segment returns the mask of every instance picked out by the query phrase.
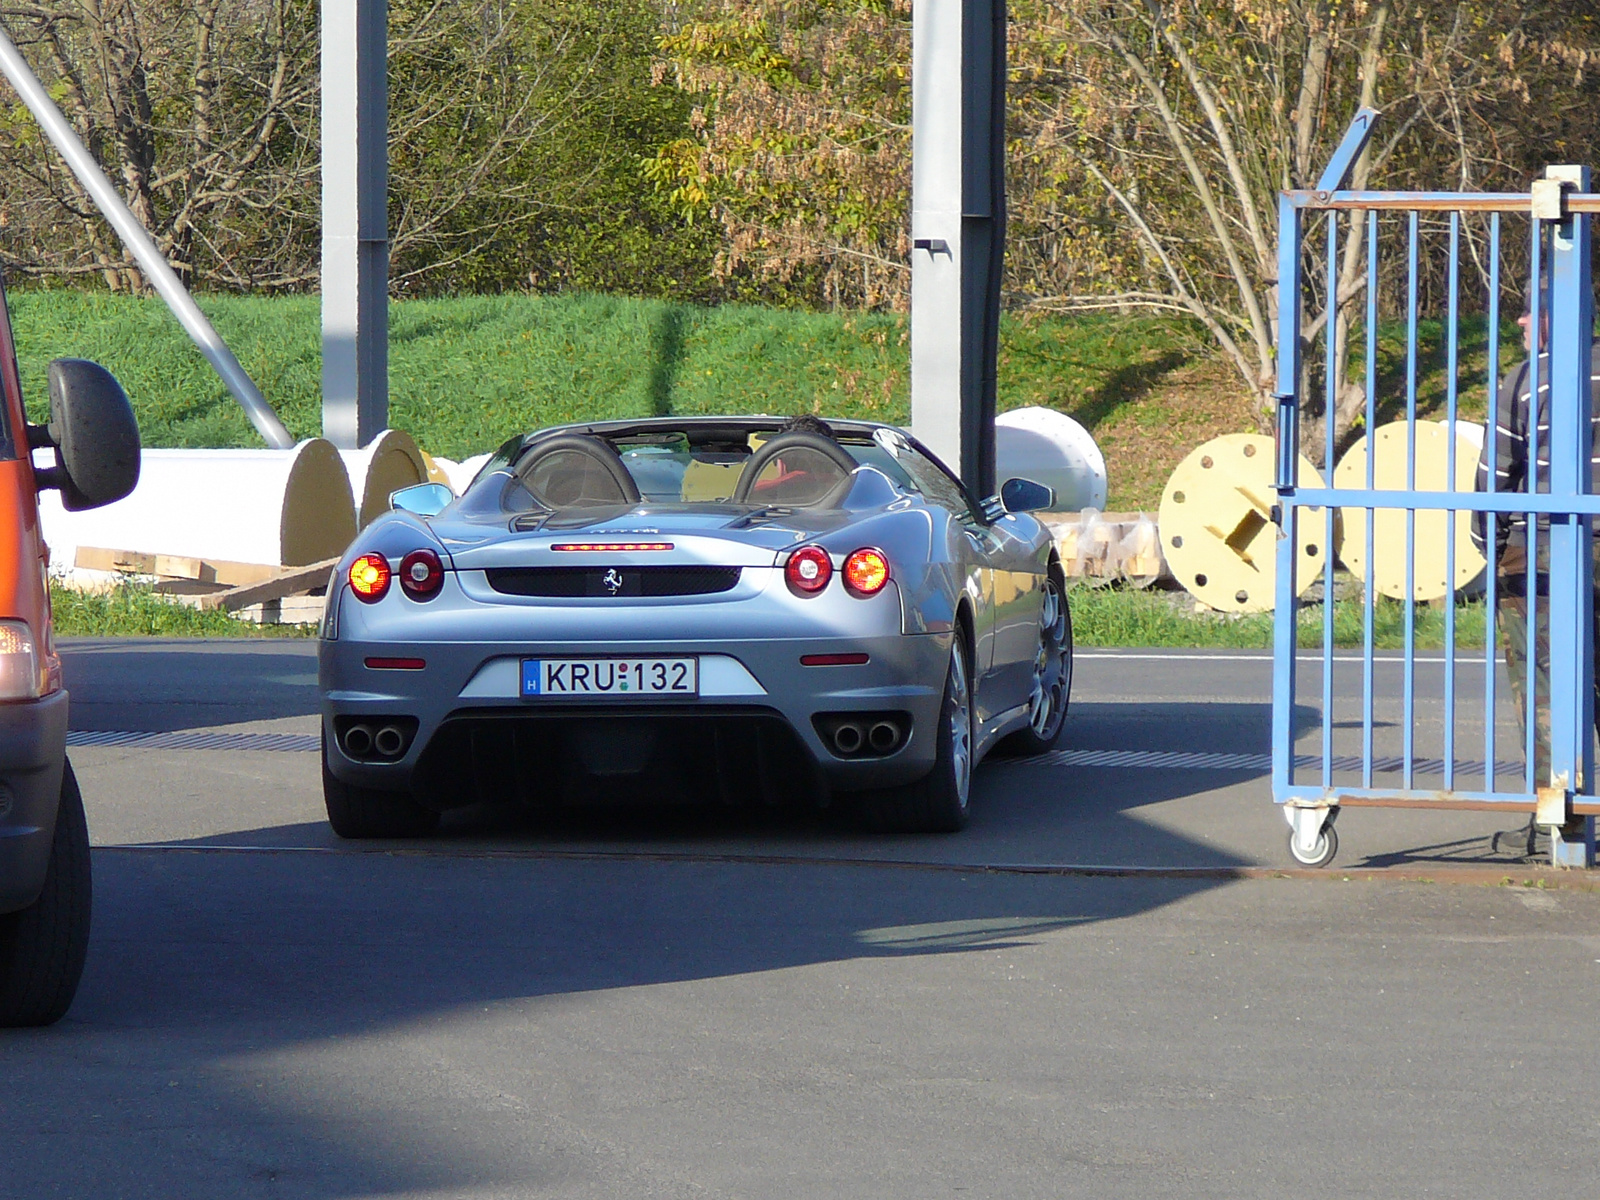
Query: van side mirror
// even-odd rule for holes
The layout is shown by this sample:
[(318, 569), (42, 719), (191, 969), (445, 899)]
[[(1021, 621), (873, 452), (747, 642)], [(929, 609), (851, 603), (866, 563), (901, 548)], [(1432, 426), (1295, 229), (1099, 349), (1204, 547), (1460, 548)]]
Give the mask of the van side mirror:
[(1047, 510), (1056, 502), (1053, 488), (1024, 478), (1010, 478), (1001, 487), (1001, 500), (1007, 512), (1017, 513)]
[(53, 360), (48, 369), (50, 412), (49, 426), (28, 426), (30, 448), (47, 445), (55, 448), (56, 466), (35, 472), (39, 488), (58, 487), (65, 510), (78, 511), (99, 507), (127, 496), (139, 482), (141, 446), (136, 419), (124, 390), (108, 370), (89, 360), (65, 358)]
[(425, 517), (436, 515), (456, 499), (454, 492), (445, 484), (434, 482), (424, 482), (391, 492), (389, 500), (391, 510), (408, 512)]

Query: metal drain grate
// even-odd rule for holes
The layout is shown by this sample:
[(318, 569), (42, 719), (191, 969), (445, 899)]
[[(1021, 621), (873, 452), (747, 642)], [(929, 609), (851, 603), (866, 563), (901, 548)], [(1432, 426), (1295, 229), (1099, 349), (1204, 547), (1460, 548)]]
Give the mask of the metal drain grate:
[[(128, 747), (146, 749), (215, 750), (245, 750), (287, 752), (319, 752), (320, 736), (312, 733), (70, 731), (67, 736), (68, 746)], [(1138, 769), (1242, 771), (1264, 773), (1272, 768), (1269, 754), (1110, 750), (1060, 750), (1036, 757), (1008, 760), (1009, 765)], [(1412, 763), (1415, 774), (1437, 776), (1445, 773), (1442, 759), (1418, 758)], [(1357, 755), (1333, 758), (1332, 769), (1341, 772), (1360, 771), (1362, 761)], [(1399, 772), (1403, 764), (1398, 756), (1373, 759), (1374, 772)], [(1483, 776), (1481, 761), (1457, 760), (1456, 774)], [(1501, 761), (1497, 766), (1498, 775), (1517, 776), (1524, 770), (1519, 762)], [(1322, 763), (1319, 756), (1297, 756), (1296, 767), (1311, 770)]]
[(316, 752), (320, 750), (320, 736), (315, 734), (228, 732), (139, 732), (117, 731), (68, 731), (67, 746), (130, 747), (156, 749), (223, 750), (247, 750), (293, 752)]

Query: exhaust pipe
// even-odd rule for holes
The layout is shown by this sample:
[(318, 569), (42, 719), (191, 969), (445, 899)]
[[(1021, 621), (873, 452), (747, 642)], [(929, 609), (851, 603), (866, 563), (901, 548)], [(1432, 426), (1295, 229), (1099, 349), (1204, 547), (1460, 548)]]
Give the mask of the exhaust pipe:
[(835, 747), (841, 754), (850, 755), (859, 751), (863, 744), (863, 734), (860, 726), (849, 722), (840, 724), (834, 732), (833, 739)]
[(385, 725), (379, 729), (372, 739), (372, 744), (378, 754), (386, 758), (397, 758), (403, 752), (405, 745), (405, 738), (401, 730), (393, 725)]
[(887, 754), (899, 744), (900, 732), (898, 726), (888, 721), (880, 721), (872, 725), (867, 738), (868, 743), (872, 750), (879, 754)]
[(369, 756), (373, 747), (373, 734), (371, 728), (364, 724), (355, 724), (347, 728), (343, 737), (343, 747), (347, 754), (354, 758), (360, 759)]

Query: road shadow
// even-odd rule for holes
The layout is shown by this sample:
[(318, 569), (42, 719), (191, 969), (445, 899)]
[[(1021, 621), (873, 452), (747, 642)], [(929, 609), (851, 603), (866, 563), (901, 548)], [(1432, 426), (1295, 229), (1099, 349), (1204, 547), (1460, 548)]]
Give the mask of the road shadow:
[[(1132, 916), (1221, 884), (1217, 879), (1090, 880), (857, 866), (537, 860), (466, 855), (152, 852), (97, 851), (97, 921), (84, 985), (69, 1017), (51, 1030), (0, 1036), (0, 1118), (11, 1132), (0, 1168), (0, 1193), (133, 1196), (284, 1194), (315, 1197), (536, 1189), (540, 1171), (557, 1169), (537, 1137), (487, 1138), (471, 1119), (480, 1102), (444, 1116), (386, 1083), (391, 1063), (414, 1061), (417, 1038), (492, 1036), (480, 1023), (491, 1009), (512, 1024), (501, 1052), (534, 1064), (544, 1050), (539, 1012), (589, 994), (742, 976), (852, 960), (971, 955), (1029, 944), (1060, 930)], [(72, 1154), (59, 1134), (93, 1115), (93, 1145)], [(537, 1130), (545, 1104), (524, 1118)]]
[(130, 638), (126, 639), (63, 639), (60, 646), (65, 680), (71, 695), (70, 728), (82, 731), (109, 730), (167, 732), (245, 722), (317, 715), (320, 710), (316, 684), (317, 646), (313, 639), (193, 640)]

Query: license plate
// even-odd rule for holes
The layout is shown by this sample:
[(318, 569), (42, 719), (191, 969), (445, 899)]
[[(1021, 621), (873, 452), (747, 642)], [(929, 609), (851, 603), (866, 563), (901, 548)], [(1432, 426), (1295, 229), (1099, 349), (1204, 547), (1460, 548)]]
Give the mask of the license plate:
[(693, 657), (678, 658), (594, 658), (522, 659), (521, 693), (524, 697), (575, 696), (676, 696), (693, 697), (698, 695), (698, 660)]

